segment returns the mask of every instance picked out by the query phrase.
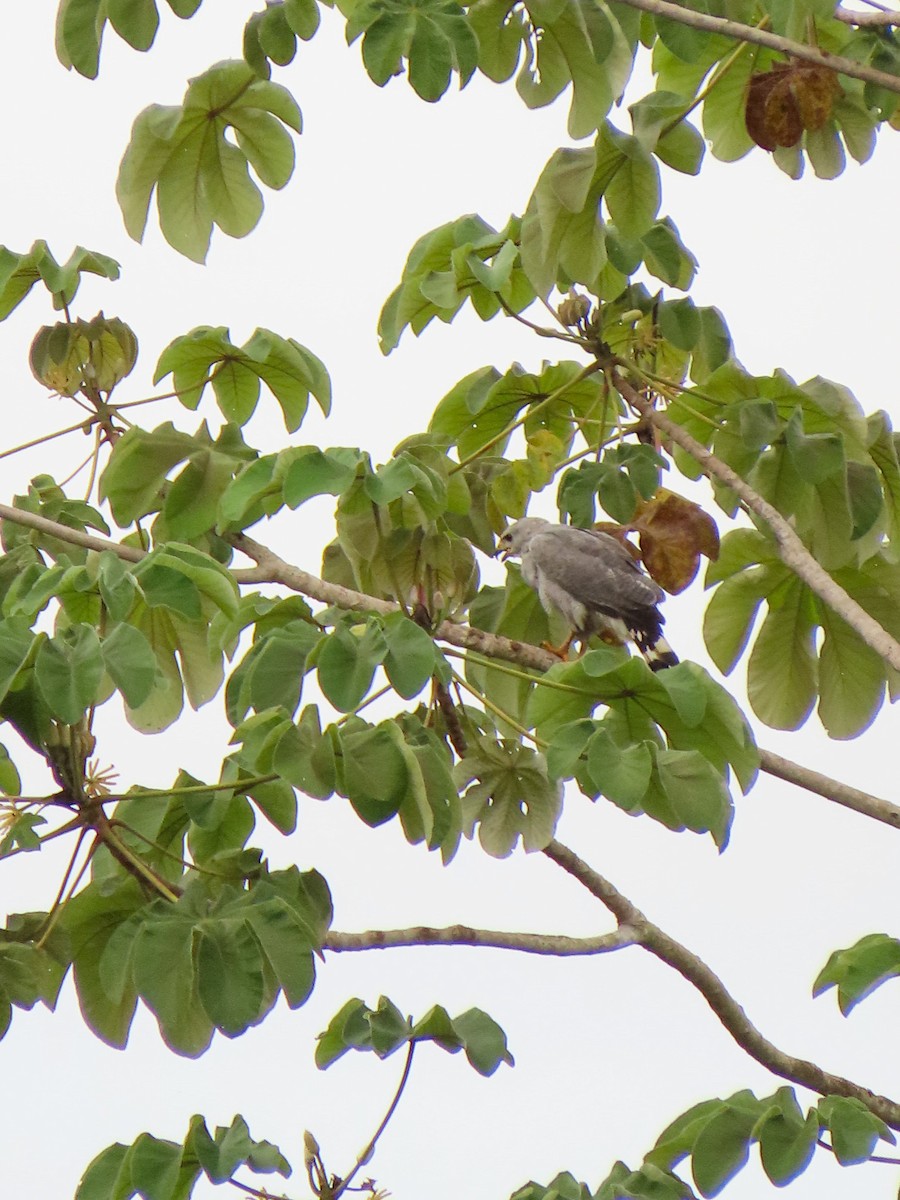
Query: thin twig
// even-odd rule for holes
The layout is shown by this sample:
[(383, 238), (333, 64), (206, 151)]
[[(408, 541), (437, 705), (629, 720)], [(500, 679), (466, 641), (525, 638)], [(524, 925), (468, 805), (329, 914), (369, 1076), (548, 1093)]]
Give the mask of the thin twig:
[[(871, 1155), (864, 1161), (895, 1165), (900, 1165), (900, 1158), (885, 1156)], [(834, 1147), (823, 1139), (818, 1138), (815, 1144), (835, 1154)]]
[(254, 1197), (258, 1200), (273, 1200), (271, 1193), (257, 1189), (250, 1185), (242, 1183), (234, 1178), (231, 1178), (225, 1181), (232, 1186), (243, 1191), (247, 1194)]
[(546, 856), (575, 879), (611, 911), (618, 921), (627, 925), (634, 931), (636, 942), (683, 977), (700, 993), (734, 1041), (750, 1056), (773, 1073), (823, 1095), (838, 1095), (857, 1099), (892, 1128), (900, 1129), (900, 1104), (848, 1079), (825, 1071), (815, 1063), (786, 1054), (762, 1035), (751, 1022), (742, 1008), (726, 989), (722, 981), (701, 959), (654, 924), (609, 882), (563, 844), (554, 840), (542, 851)]
[(0, 451), (0, 460), (25, 450), (29, 449), (74, 432), (82, 431), (86, 433), (93, 422), (89, 420), (83, 420), (78, 423), (52, 433), (43, 435), (4, 451)]

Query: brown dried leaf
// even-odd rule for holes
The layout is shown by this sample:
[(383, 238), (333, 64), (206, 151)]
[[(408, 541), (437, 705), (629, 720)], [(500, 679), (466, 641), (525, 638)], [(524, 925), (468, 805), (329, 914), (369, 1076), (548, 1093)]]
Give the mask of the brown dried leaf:
[(806, 65), (797, 64), (791, 71), (791, 88), (796, 101), (803, 127), (807, 130), (814, 130), (819, 128), (830, 118), (835, 101), (841, 95), (842, 90), (834, 72), (822, 66)]
[(835, 72), (822, 66), (797, 63), (790, 65), (777, 65), (767, 72), (752, 76), (749, 83), (745, 114), (747, 130), (753, 140), (764, 149), (771, 151), (779, 147), (790, 147), (799, 144), (804, 130), (819, 129), (831, 116), (835, 100), (842, 92)]
[(651, 577), (668, 592), (676, 594), (685, 589), (694, 579), (698, 571), (701, 554), (711, 559), (717, 558), (719, 551), (718, 529), (712, 517), (697, 504), (662, 487), (652, 499), (641, 504), (630, 526), (638, 532), (643, 561)]
[(798, 104), (791, 86), (791, 67), (775, 67), (769, 72), (755, 75), (750, 78), (745, 114), (747, 131), (755, 143), (770, 152), (780, 146), (789, 147), (797, 144), (802, 137), (803, 125)]

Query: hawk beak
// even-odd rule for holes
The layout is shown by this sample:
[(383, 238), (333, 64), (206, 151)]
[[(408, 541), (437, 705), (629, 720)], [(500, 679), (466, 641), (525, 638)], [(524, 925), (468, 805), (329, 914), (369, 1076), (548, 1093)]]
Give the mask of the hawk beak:
[(510, 548), (499, 544), (493, 553), (493, 557), (498, 558), (501, 562), (505, 562), (510, 553)]

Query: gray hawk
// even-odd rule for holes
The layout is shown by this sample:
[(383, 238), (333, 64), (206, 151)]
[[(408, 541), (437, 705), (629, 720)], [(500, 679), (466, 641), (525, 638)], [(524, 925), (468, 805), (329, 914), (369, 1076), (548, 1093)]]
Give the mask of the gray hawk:
[(647, 576), (620, 541), (605, 533), (555, 524), (541, 518), (524, 518), (510, 526), (500, 538), (496, 553), (503, 561), (510, 557), (520, 557), (523, 580), (536, 591), (544, 610), (561, 614), (577, 637), (583, 640), (595, 633), (611, 632), (617, 641), (632, 640), (653, 671), (675, 665), (679, 661), (660, 631), (664, 620), (657, 607), (664, 597), (662, 589)]

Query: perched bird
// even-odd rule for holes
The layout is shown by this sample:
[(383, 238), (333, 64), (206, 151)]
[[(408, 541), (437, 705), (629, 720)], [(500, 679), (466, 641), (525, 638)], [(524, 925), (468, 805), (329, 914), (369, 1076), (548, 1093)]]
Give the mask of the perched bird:
[(509, 527), (499, 540), (496, 555), (504, 561), (510, 557), (520, 557), (523, 580), (536, 591), (544, 610), (561, 614), (573, 631), (565, 650), (576, 636), (583, 640), (595, 633), (612, 634), (618, 643), (631, 638), (653, 671), (675, 665), (679, 661), (660, 631), (664, 620), (657, 607), (664, 597), (663, 591), (644, 572), (622, 544), (609, 534), (551, 523), (541, 518), (523, 518)]

